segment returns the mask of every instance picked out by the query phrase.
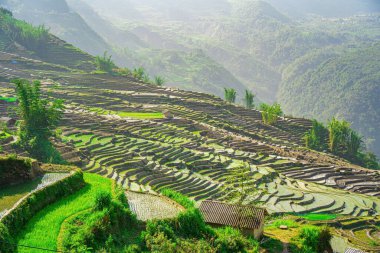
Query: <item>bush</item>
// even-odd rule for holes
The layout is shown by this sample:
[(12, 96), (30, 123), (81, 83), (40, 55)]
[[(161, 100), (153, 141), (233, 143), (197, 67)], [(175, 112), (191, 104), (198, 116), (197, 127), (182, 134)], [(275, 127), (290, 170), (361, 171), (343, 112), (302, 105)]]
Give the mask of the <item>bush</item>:
[(326, 149), (327, 149), (327, 145), (326, 141), (328, 137), (328, 131), (324, 126), (323, 124), (315, 120), (313, 120), (313, 124), (312, 129), (311, 129), (305, 134), (304, 138), (305, 142), (305, 146), (311, 149), (322, 151)]
[(33, 179), (32, 178), (32, 160), (30, 159), (21, 159), (17, 158), (17, 156), (10, 155), (7, 157), (1, 157), (0, 160), (0, 186), (3, 186), (17, 182), (22, 182)]
[(298, 236), (296, 238), (292, 238), (293, 243), (291, 247), (292, 252), (299, 253), (318, 253), (323, 252), (330, 249), (330, 245), (331, 235), (330, 230), (326, 227), (321, 228), (314, 226), (304, 226), (300, 231)]
[(103, 56), (96, 56), (95, 59), (95, 64), (98, 71), (102, 71), (107, 73), (112, 74), (114, 69), (116, 68), (116, 66), (112, 59), (112, 56), (108, 56), (108, 52), (104, 52)]
[(8, 228), (4, 225), (5, 224), (0, 223), (0, 252), (14, 252), (16, 251), (16, 247), (14, 245), (15, 243), (13, 238), (9, 232)]
[(258, 242), (252, 239), (247, 238), (243, 236), (239, 230), (231, 228), (232, 227), (224, 227), (226, 228), (218, 229), (217, 232), (217, 237), (215, 241), (215, 248), (216, 246), (218, 252), (229, 252), (245, 252), (250, 249), (250, 252), (258, 252)]
[(278, 117), (283, 115), (283, 113), (280, 104), (276, 103), (275, 103), (272, 105), (264, 104), (264, 103), (260, 105), (261, 115), (262, 113), (262, 119), (265, 124), (272, 125), (276, 123), (278, 119)]
[(95, 198), (95, 203), (94, 210), (99, 211), (103, 210), (104, 209), (109, 208), (111, 204), (111, 195), (109, 192), (105, 192), (104, 191), (97, 193), (97, 194)]

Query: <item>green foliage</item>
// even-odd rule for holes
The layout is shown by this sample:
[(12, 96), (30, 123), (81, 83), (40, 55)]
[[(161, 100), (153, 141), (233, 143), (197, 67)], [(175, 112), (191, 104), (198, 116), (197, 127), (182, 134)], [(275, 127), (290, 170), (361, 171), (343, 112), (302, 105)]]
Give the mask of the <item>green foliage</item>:
[(237, 93), (235, 89), (231, 88), (224, 88), (224, 96), (226, 101), (230, 103), (235, 103)]
[(15, 19), (9, 11), (2, 9), (0, 12), (0, 29), (8, 36), (14, 41), (19, 43), (28, 49), (33, 50), (38, 52), (42, 52), (48, 42), (50, 37), (49, 33), (49, 29), (48, 29), (43, 25), (35, 27), (27, 22)]
[(223, 252), (227, 253), (232, 252), (258, 252), (259, 246), (258, 242), (250, 238), (244, 237), (239, 230), (228, 227), (224, 227), (226, 228), (217, 229), (217, 237), (215, 240), (215, 246), (218, 252)]
[(140, 68), (135, 68), (132, 72), (132, 76), (137, 79), (146, 83), (150, 83), (150, 78), (146, 71), (143, 67), (138, 67)]
[(136, 226), (136, 218), (127, 207), (125, 195), (121, 195), (122, 189), (115, 183), (112, 184), (112, 197), (110, 192), (102, 191), (98, 192), (95, 198), (95, 204), (93, 209), (82, 212), (71, 218), (65, 225), (65, 231), (63, 235), (62, 244), (64, 251), (73, 252), (84, 252), (96, 250), (100, 250), (105, 245), (109, 251), (116, 246), (124, 239), (122, 231), (127, 227)]
[(113, 73), (116, 66), (112, 59), (112, 55), (108, 56), (108, 52), (104, 52), (103, 56), (96, 56), (95, 59), (95, 64), (98, 71), (102, 71), (108, 73), (108, 74), (112, 74)]
[(310, 214), (306, 214), (298, 215), (301, 217), (307, 220), (314, 221), (331, 220), (332, 220), (338, 217), (337, 216), (336, 214), (332, 214), (314, 213), (308, 213)]
[(59, 100), (49, 101), (49, 99), (42, 98), (40, 82), (36, 81), (31, 85), (27, 80), (14, 80), (13, 82), (16, 87), (17, 98), (19, 102), (18, 115), (21, 120), (20, 128), (19, 132), (20, 144), (30, 152), (35, 157), (43, 161), (50, 162), (62, 162), (59, 155), (51, 144), (49, 138), (54, 135), (54, 129), (61, 119), (63, 112), (63, 101)]
[(280, 104), (276, 103), (272, 104), (274, 105), (269, 105), (264, 103), (260, 105), (261, 115), (262, 113), (262, 119), (265, 124), (272, 125), (276, 123), (278, 119), (278, 117), (282, 116), (283, 114)]
[(26, 181), (31, 179), (32, 163), (33, 162), (29, 159), (21, 159), (14, 155), (10, 155), (7, 157), (0, 157), (0, 186), (3, 186), (11, 184), (18, 182), (21, 182)]
[(251, 91), (247, 90), (245, 90), (245, 94), (244, 101), (245, 106), (247, 109), (251, 109), (254, 108), (254, 100), (255, 96)]
[[(7, 216), (3, 217), (0, 227), (5, 226), (8, 230), (0, 230), (4, 234), (0, 234), (0, 238), (5, 236), (9, 233), (14, 239), (28, 221), (38, 212), (50, 204), (54, 202), (58, 199), (62, 198), (71, 194), (79, 189), (84, 186), (83, 173), (79, 170), (70, 176), (44, 188), (34, 192), (25, 199), (22, 200), (14, 210), (10, 213)], [(3, 248), (4, 244), (0, 244), (0, 251), (3, 252)]]
[(102, 192), (98, 192), (95, 198), (95, 201), (94, 210), (99, 211), (103, 210), (104, 209), (109, 208), (112, 200), (111, 198), (111, 194), (109, 192), (101, 191)]
[(3, 101), (10, 103), (12, 103), (17, 102), (17, 98), (13, 97), (1, 97), (0, 95), (0, 100)]
[(311, 129), (304, 135), (305, 145), (307, 147), (311, 149), (322, 151), (326, 149), (327, 148), (326, 141), (328, 135), (328, 131), (324, 126), (324, 125), (316, 120), (313, 120), (313, 124), (312, 129)]
[(159, 76), (155, 76), (154, 79), (154, 84), (158, 86), (163, 86), (165, 84), (165, 80), (164, 78)]
[(334, 117), (328, 122), (328, 128), (326, 129), (322, 124), (313, 119), (313, 127), (304, 136), (305, 143), (306, 147), (316, 150), (323, 151), (327, 146), (333, 154), (343, 157), (355, 163), (370, 169), (380, 169), (380, 166), (376, 155), (370, 152), (364, 152), (365, 149), (362, 138), (356, 131), (352, 129), (350, 123), (344, 120), (340, 121)]
[(305, 226), (300, 230), (299, 234), (296, 238), (292, 238), (292, 243), (291, 248), (292, 252), (299, 253), (316, 253), (323, 252), (330, 249), (330, 241), (332, 237), (331, 233), (328, 227), (322, 227), (322, 228), (314, 226)]
[(10, 234), (8, 229), (4, 224), (0, 223), (0, 252), (16, 252), (16, 247), (14, 246), (15, 242), (14, 241), (14, 237)]
[(194, 201), (191, 200), (185, 196), (178, 192), (174, 191), (170, 189), (164, 188), (166, 189), (161, 190), (161, 194), (175, 201), (187, 209), (194, 208), (195, 206), (195, 205)]

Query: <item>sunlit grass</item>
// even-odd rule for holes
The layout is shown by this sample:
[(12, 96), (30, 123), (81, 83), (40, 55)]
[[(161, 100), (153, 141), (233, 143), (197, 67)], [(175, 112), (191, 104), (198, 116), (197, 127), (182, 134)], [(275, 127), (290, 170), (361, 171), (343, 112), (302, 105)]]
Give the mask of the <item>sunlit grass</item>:
[(162, 113), (158, 112), (117, 112), (117, 116), (118, 115), (121, 117), (126, 117), (142, 119), (157, 119), (164, 118), (164, 116)]
[(17, 100), (17, 98), (13, 97), (1, 97), (0, 95), (0, 100), (8, 102), (16, 102)]
[(94, 205), (94, 200), (98, 191), (111, 191), (111, 181), (98, 175), (85, 173), (84, 178), (86, 182), (86, 186), (76, 193), (58, 201), (39, 212), (31, 219), (19, 235), (17, 239), (18, 247), (18, 252), (42, 252), (39, 250), (32, 250), (28, 248), (20, 247), (24, 245), (54, 250), (57, 250), (57, 238), (59, 234), (62, 223), (67, 217), (84, 210), (90, 208)]
[(336, 214), (320, 214), (311, 213), (307, 214), (299, 215), (301, 217), (307, 220), (312, 221), (319, 221), (328, 220), (332, 220), (338, 217), (337, 216)]

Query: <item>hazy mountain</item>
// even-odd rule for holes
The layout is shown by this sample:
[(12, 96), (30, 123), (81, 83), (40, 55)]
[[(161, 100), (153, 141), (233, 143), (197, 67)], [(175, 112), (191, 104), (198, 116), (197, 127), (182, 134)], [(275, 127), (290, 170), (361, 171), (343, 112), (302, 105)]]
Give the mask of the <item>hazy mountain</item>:
[(50, 28), (52, 33), (70, 43), (92, 54), (100, 54), (109, 49), (109, 47), (105, 41), (93, 30), (86, 23), (78, 14), (70, 9), (65, 0), (0, 0), (0, 5), (12, 11), (15, 17), (26, 21), (36, 25), (41, 25), (43, 24)]
[[(338, 78), (328, 84), (327, 90), (323, 81), (332, 78), (335, 68), (342, 60), (350, 66), (355, 66), (356, 59), (347, 55), (362, 57), (358, 52), (364, 52), (380, 39), (380, 10), (378, 1), (370, 0), (327, 1), (277, 0), (258, 1), (254, 0), (176, 0), (112, 0), (108, 1), (96, 0), (76, 0), (58, 1), (44, 5), (42, 0), (36, 0), (37, 5), (28, 6), (29, 1), (8, 1), (13, 3), (12, 10), (18, 15), (24, 15), (30, 9), (25, 18), (36, 23), (46, 23), (56, 35), (62, 33), (64, 39), (89, 52), (99, 54), (106, 50), (110, 51), (118, 65), (132, 68), (143, 65), (152, 76), (161, 74), (167, 81), (167, 85), (198, 91), (207, 92), (223, 96), (223, 87), (232, 87), (238, 90), (240, 102), (245, 87), (257, 93), (258, 100), (272, 102), (278, 99), (284, 104), (285, 112), (300, 116), (306, 115), (324, 120), (336, 114), (345, 116), (368, 139), (377, 139), (374, 132), (369, 130), (378, 124), (376, 116), (365, 124), (360, 113), (345, 106), (346, 99), (332, 99), (329, 95), (325, 99), (308, 98), (316, 91), (324, 91), (341, 96), (351, 94), (351, 84), (356, 83), (355, 89), (361, 89), (360, 95), (367, 98), (373, 90), (352, 71), (336, 73), (346, 78)], [(366, 102), (366, 110), (370, 115), (378, 115), (375, 102), (369, 98)], [(373, 66), (368, 68), (370, 79), (380, 70), (376, 61), (371, 61)], [(79, 22), (68, 22), (64, 17), (77, 17)], [(308, 93), (304, 97), (297, 99), (300, 91)], [(375, 143), (373, 147), (377, 150), (380, 144)], [(59, 18), (53, 18), (56, 12)], [(309, 73), (314, 73), (311, 79)]]
[(361, 14), (380, 12), (380, 2), (377, 0), (310, 0), (266, 0), (271, 4), (277, 8), (285, 13), (298, 17), (304, 17), (308, 15), (319, 15), (325, 17), (346, 17), (354, 15)]

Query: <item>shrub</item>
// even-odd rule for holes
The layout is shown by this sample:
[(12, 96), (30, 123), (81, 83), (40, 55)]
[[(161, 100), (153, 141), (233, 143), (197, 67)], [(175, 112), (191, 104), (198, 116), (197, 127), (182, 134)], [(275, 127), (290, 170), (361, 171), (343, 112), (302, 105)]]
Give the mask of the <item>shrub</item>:
[(330, 230), (326, 227), (321, 228), (314, 226), (305, 226), (300, 230), (299, 234), (296, 238), (292, 238), (292, 240), (295, 244), (292, 245), (292, 252), (301, 253), (316, 253), (323, 252), (326, 250), (330, 250), (330, 245), (331, 235)]
[(104, 52), (103, 56), (96, 56), (95, 59), (95, 64), (98, 71), (102, 71), (107, 73), (112, 74), (114, 69), (116, 68), (116, 66), (112, 59), (112, 55), (108, 56), (108, 52)]
[(244, 100), (245, 106), (247, 109), (251, 109), (254, 108), (254, 100), (255, 96), (251, 91), (247, 90), (246, 89), (245, 94)]
[(275, 103), (272, 105), (264, 104), (264, 103), (260, 105), (261, 115), (262, 113), (262, 119), (265, 124), (272, 125), (276, 123), (278, 119), (278, 117), (283, 115), (283, 113), (280, 104), (276, 103)]
[(8, 229), (4, 224), (0, 223), (0, 252), (15, 252), (16, 250), (14, 239), (13, 239), (14, 237), (10, 234)]
[(323, 124), (315, 120), (313, 120), (313, 124), (312, 129), (311, 129), (304, 135), (305, 145), (307, 147), (311, 149), (322, 151), (326, 149), (327, 147), (326, 141), (328, 136), (328, 131), (324, 126)]
[(224, 96), (226, 101), (230, 103), (234, 103), (236, 99), (236, 94), (237, 96), (236, 90), (232, 88), (224, 88)]
[(217, 237), (214, 244), (217, 249), (218, 252), (245, 252), (250, 249), (250, 252), (258, 252), (258, 242), (252, 239), (247, 238), (243, 236), (239, 230), (231, 228), (232, 227), (224, 227), (226, 228), (218, 229), (217, 232)]
[(95, 203), (94, 210), (100, 211), (106, 208), (109, 208), (111, 204), (111, 195), (109, 192), (101, 191), (103, 192), (98, 192), (95, 198)]
[(154, 79), (154, 84), (158, 86), (163, 86), (165, 84), (165, 80), (164, 78), (159, 76), (155, 76)]

